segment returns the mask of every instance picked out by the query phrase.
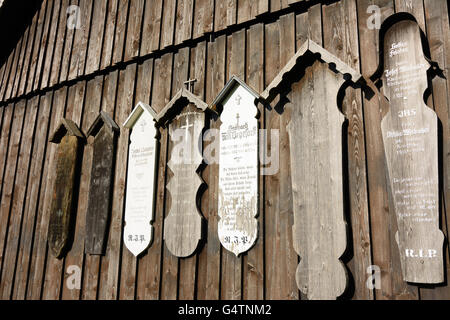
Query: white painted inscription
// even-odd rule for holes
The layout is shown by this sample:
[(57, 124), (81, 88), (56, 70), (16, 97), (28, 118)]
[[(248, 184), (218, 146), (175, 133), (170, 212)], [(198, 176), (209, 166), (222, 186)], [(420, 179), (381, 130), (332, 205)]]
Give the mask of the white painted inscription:
[(157, 132), (154, 123), (152, 115), (148, 112), (144, 111), (134, 124), (130, 137), (126, 198), (125, 215), (124, 241), (127, 248), (136, 256), (137, 256), (147, 248), (151, 242), (153, 237), (153, 228), (151, 224), (153, 217), (154, 189), (156, 157), (156, 150), (157, 142), (155, 137)]
[(439, 191), (438, 168), (438, 141), (437, 118), (434, 112), (425, 105), (423, 95), (427, 87), (427, 70), (429, 66), (423, 55), (420, 39), (419, 27), (411, 21), (405, 21), (397, 24), (388, 31), (385, 40), (385, 68), (383, 78), (386, 96), (390, 101), (390, 110), (382, 122), (382, 129), (392, 194), (397, 218), (398, 229), (396, 239), (400, 249), (404, 281), (419, 283), (439, 283), (443, 281), (442, 255), (443, 235), (439, 228)]
[(223, 246), (237, 256), (242, 253), (248, 251), (254, 244), (257, 238), (258, 230), (258, 223), (256, 217), (258, 213), (258, 134), (257, 108), (254, 103), (254, 96), (243, 87), (239, 85), (236, 90), (232, 92), (223, 104), (224, 108), (221, 117), (222, 124), (220, 128), (220, 151), (219, 174), (219, 217), (218, 230), (219, 238)]

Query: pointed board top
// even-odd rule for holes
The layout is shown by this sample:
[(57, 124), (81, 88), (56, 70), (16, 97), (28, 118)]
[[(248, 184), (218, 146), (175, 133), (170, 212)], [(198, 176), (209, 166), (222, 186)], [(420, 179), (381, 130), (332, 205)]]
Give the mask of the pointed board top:
[(203, 111), (210, 110), (214, 112), (208, 105), (197, 96), (192, 93), (186, 89), (182, 87), (167, 105), (163, 109), (160, 113), (157, 114), (156, 118), (159, 123), (164, 123), (168, 121), (170, 117), (171, 111), (175, 110), (181, 105), (179, 104), (187, 100), (189, 104), (190, 103), (194, 104), (195, 106)]
[(157, 117), (157, 113), (151, 106), (140, 101), (133, 110), (129, 116), (126, 120), (123, 125), (126, 128), (132, 129), (139, 118), (143, 112), (148, 112), (154, 120), (158, 123)]
[(290, 73), (294, 70), (296, 66), (301, 65), (306, 59), (308, 55), (310, 56), (319, 55), (321, 60), (325, 63), (329, 64), (332, 69), (342, 74), (346, 78), (354, 83), (356, 83), (362, 79), (362, 75), (325, 49), (313, 41), (308, 39), (290, 60), (261, 95), (261, 99), (271, 102), (283, 88), (286, 81), (291, 75)]
[(249, 92), (255, 99), (256, 100), (260, 98), (260, 94), (255, 90), (249, 86), (237, 76), (233, 75), (231, 78), (215, 99), (210, 106), (211, 110), (217, 111), (218, 108), (227, 97), (228, 96), (230, 92), (232, 92), (235, 87), (240, 85), (241, 86)]
[(63, 118), (61, 122), (55, 131), (52, 135), (49, 140), (49, 142), (55, 143), (59, 143), (63, 137), (67, 135), (71, 136), (75, 136), (82, 140), (86, 139), (85, 138), (84, 134), (83, 134), (75, 123), (71, 120)]
[(91, 126), (88, 130), (86, 134), (87, 137), (92, 136), (90, 135), (95, 136), (103, 125), (106, 125), (110, 130), (115, 132), (119, 132), (120, 130), (118, 126), (115, 122), (109, 115), (109, 114), (103, 111), (101, 111)]

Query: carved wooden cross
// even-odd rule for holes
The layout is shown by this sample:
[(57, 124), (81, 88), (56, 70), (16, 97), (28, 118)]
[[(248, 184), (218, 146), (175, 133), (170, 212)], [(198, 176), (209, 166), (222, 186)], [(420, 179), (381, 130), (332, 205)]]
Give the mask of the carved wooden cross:
[(184, 82), (184, 83), (187, 87), (187, 90), (191, 92), (193, 92), (194, 87), (194, 83), (198, 80), (196, 79), (189, 79), (189, 80)]

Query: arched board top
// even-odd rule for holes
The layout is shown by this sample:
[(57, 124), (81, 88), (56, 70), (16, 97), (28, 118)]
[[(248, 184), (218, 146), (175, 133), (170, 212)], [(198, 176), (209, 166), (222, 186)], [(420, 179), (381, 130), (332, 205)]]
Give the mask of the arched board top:
[(152, 242), (153, 238), (153, 229), (152, 222), (154, 219), (154, 212), (156, 192), (157, 170), (157, 164), (159, 145), (159, 132), (157, 128), (156, 113), (152, 107), (140, 101), (133, 110), (124, 124), (124, 127), (131, 129), (128, 162), (127, 182), (125, 212), (125, 222), (123, 239), (126, 246), (136, 257), (148, 248)]
[(254, 102), (259, 98), (259, 94), (249, 87), (237, 77), (233, 76), (212, 104), (218, 109), (223, 109), (220, 115), (221, 123), (220, 129), (219, 168), (219, 185), (218, 214), (219, 218), (218, 227), (219, 239), (223, 247), (232, 252), (237, 256), (251, 249), (256, 242), (258, 234), (258, 188), (259, 165), (258, 160), (258, 122), (257, 118), (259, 111)]

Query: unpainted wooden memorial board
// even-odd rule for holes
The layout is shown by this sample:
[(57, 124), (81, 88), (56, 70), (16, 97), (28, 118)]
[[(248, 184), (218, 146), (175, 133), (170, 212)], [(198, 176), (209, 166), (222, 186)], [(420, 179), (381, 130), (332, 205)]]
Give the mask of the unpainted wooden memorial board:
[(84, 140), (84, 136), (79, 130), (75, 123), (70, 120), (64, 119), (49, 141), (58, 144), (56, 156), (56, 177), (50, 210), (50, 217), (48, 229), (48, 243), (50, 251), (55, 258), (62, 258), (68, 247), (74, 221), (74, 210), (73, 197), (77, 171), (77, 165), (80, 158), (80, 144)]
[(153, 228), (152, 223), (154, 218), (155, 186), (157, 174), (156, 169), (158, 146), (158, 131), (155, 125), (155, 119), (156, 113), (150, 106), (140, 102), (135, 108), (123, 126), (131, 129), (128, 162), (125, 214), (125, 224), (123, 238), (126, 247), (136, 256), (146, 250), (151, 243), (153, 238)]
[(344, 220), (342, 156), (342, 126), (345, 119), (336, 104), (338, 92), (344, 82), (342, 75), (333, 73), (326, 64), (316, 61), (314, 65), (308, 69), (300, 82), (294, 84), (287, 98), (291, 101), (286, 108), (291, 114), (291, 120), (288, 127), (290, 146), (290, 156), (294, 210), (293, 240), (294, 248), (301, 258), (296, 274), (298, 288), (311, 300), (322, 299), (334, 299), (344, 293), (347, 283), (346, 269), (340, 259), (346, 248), (346, 224)]
[(92, 255), (101, 255), (105, 253), (105, 247), (108, 223), (111, 206), (111, 195), (113, 179), (115, 151), (116, 151), (116, 137), (119, 130), (117, 125), (108, 114), (102, 111), (87, 133), (88, 137), (93, 136), (93, 141), (92, 145), (93, 149), (92, 167), (91, 171), (88, 204), (86, 220), (85, 252)]
[(256, 243), (258, 232), (258, 222), (256, 218), (258, 214), (258, 122), (257, 118), (258, 110), (255, 105), (255, 96), (243, 86), (237, 84), (223, 100), (223, 110), (220, 118), (222, 123), (220, 127), (219, 172), (219, 195), (218, 214), (220, 218), (218, 225), (218, 232), (220, 241), (225, 248), (237, 255), (247, 251)]
[(424, 102), (424, 94), (428, 86), (427, 74), (430, 64), (424, 57), (419, 26), (414, 21), (406, 20), (395, 24), (387, 30), (384, 40), (384, 72), (382, 77), (384, 93), (389, 101), (390, 109), (381, 123), (389, 179), (398, 227), (396, 238), (399, 247), (404, 281), (408, 282), (432, 284), (444, 282), (443, 257), (443, 248), (444, 236), (439, 227), (439, 182), (438, 149), (438, 117)]
[(203, 159), (202, 152), (203, 130), (205, 126), (205, 111), (208, 106), (196, 96), (182, 88), (161, 112), (161, 116), (164, 117), (171, 112), (173, 117), (167, 121), (172, 148), (168, 165), (173, 175), (167, 185), (167, 189), (171, 198), (171, 206), (169, 212), (164, 221), (164, 240), (168, 249), (175, 257), (188, 257), (195, 252), (202, 237), (202, 229), (203, 219), (199, 206), (200, 188), (204, 183), (199, 174)]

